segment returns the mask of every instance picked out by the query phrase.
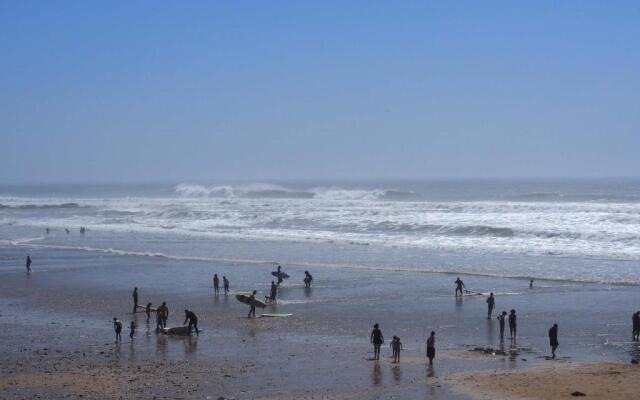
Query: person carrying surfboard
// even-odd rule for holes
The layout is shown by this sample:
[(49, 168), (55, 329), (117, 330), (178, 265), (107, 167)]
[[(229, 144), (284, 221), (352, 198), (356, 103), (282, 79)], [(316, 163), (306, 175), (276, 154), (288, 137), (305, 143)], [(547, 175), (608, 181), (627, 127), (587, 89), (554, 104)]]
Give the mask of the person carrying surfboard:
[(254, 302), (254, 301), (256, 298), (257, 292), (255, 289), (249, 297), (250, 310), (248, 316), (248, 318), (251, 318), (253, 314), (254, 319), (255, 317), (256, 308)]
[(283, 282), (283, 278), (282, 274), (283, 274), (281, 270), (282, 267), (279, 265), (277, 268), (277, 272), (278, 286)]

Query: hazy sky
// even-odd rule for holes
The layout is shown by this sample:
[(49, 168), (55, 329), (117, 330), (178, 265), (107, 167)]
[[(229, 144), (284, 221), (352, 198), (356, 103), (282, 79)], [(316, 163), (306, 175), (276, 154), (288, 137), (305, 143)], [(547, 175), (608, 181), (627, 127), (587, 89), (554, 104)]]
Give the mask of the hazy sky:
[(458, 177), (640, 176), (640, 1), (530, 1), (359, 2), (355, 1), (158, 2), (112, 1), (0, 1), (0, 182), (183, 181), (208, 179)]

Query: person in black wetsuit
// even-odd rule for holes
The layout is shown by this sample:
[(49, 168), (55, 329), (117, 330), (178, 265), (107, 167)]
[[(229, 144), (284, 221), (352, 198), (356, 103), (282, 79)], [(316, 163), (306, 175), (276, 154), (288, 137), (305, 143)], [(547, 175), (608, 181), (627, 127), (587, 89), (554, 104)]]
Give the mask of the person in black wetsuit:
[(467, 288), (466, 287), (461, 279), (458, 277), (455, 282), (456, 286), (456, 291), (455, 289), (456, 296), (462, 296), (463, 294), (463, 288)]
[(213, 280), (214, 294), (214, 295), (218, 295), (219, 293), (219, 279), (217, 275), (218, 274), (214, 274)]
[(277, 286), (273, 280), (271, 283), (271, 284), (269, 300), (271, 303), (275, 303), (276, 302), (277, 292)]
[(250, 296), (249, 298), (250, 310), (248, 316), (248, 318), (255, 317), (256, 308), (254, 302), (253, 304), (253, 300), (255, 300), (257, 293), (257, 292), (255, 289)]
[(488, 312), (488, 319), (490, 320), (492, 317), (492, 313), (495, 306), (495, 298), (493, 292), (491, 292), (490, 295), (487, 300)]
[(150, 301), (146, 306), (145, 310), (147, 317), (146, 322), (149, 323), (150, 318), (151, 314), (151, 310), (152, 304)]
[(312, 275), (307, 271), (305, 271), (305, 276), (304, 280), (305, 286), (306, 288), (310, 288), (312, 283), (313, 279)]
[(511, 339), (515, 341), (516, 337), (517, 329), (517, 321), (516, 310), (512, 309), (509, 315), (508, 319), (510, 331), (510, 335)]
[(122, 326), (122, 322), (120, 321), (115, 317), (114, 316), (113, 321), (114, 328), (116, 339), (116, 343), (121, 342), (121, 336)]
[(32, 261), (29, 255), (27, 255), (26, 262), (26, 266), (27, 272), (31, 272), (31, 267)]
[(225, 275), (224, 277), (223, 275), (223, 282), (224, 294), (227, 295), (229, 291), (229, 282)]
[(136, 313), (138, 305), (138, 289), (136, 286), (132, 294), (134, 304), (133, 307), (133, 313)]
[(374, 345), (374, 360), (379, 360), (380, 354), (380, 350), (381, 346), (384, 342), (384, 338), (382, 333), (380, 329), (379, 328), (379, 324), (376, 323), (371, 333), (370, 338), (371, 343)]
[(198, 320), (197, 316), (191, 311), (187, 310), (185, 310), (185, 319), (183, 323), (183, 325), (187, 324), (187, 320), (188, 322), (188, 326), (189, 334), (191, 334), (192, 326), (195, 330), (197, 335), (199, 335), (198, 325), (197, 327)]
[(277, 273), (278, 287), (283, 281), (282, 272), (281, 270), (282, 266), (281, 268), (280, 264), (277, 268)]
[(130, 335), (129, 335), (131, 340), (133, 340), (134, 334), (135, 336), (136, 325), (134, 321), (131, 321), (130, 324)]
[(633, 329), (633, 341), (640, 341), (640, 311), (639, 311), (634, 314), (633, 315), (632, 319)]
[(559, 345), (558, 338), (558, 325), (554, 324), (550, 329), (548, 334), (552, 351), (552, 358), (555, 359), (556, 357), (556, 350)]
[(505, 321), (507, 317), (507, 313), (508, 312), (504, 311), (496, 318), (499, 320), (500, 328), (500, 340), (502, 341), (504, 340), (505, 322)]

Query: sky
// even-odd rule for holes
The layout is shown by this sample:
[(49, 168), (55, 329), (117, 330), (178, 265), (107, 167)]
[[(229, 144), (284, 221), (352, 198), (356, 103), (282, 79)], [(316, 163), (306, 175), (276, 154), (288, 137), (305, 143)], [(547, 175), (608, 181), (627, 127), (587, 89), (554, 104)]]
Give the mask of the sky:
[(618, 177), (640, 174), (640, 1), (416, 1), (109, 1), (0, 1), (0, 183), (142, 182), (218, 180), (490, 178), (495, 177)]

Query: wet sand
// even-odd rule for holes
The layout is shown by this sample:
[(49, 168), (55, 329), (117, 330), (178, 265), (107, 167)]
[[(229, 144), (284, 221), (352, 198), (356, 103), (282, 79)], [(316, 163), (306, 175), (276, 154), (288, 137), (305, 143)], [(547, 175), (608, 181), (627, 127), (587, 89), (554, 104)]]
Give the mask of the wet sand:
[[(189, 262), (150, 257), (115, 256), (79, 251), (30, 249), (34, 272), (29, 275), (13, 267), (23, 261), (24, 248), (0, 248), (0, 328), (3, 332), (0, 381), (0, 398), (63, 398), (83, 396), (93, 398), (290, 398), (370, 399), (375, 398), (468, 398), (468, 393), (453, 387), (447, 377), (461, 372), (497, 370), (518, 371), (538, 365), (549, 365), (546, 332), (551, 323), (560, 321), (560, 358), (574, 362), (628, 361), (638, 355), (638, 346), (630, 343), (629, 304), (639, 297), (635, 287), (538, 281), (539, 287), (529, 291), (527, 280), (463, 277), (470, 288), (496, 290), (498, 310), (516, 308), (520, 315), (518, 343), (499, 343), (497, 321), (486, 321), (484, 296), (470, 296), (460, 300), (453, 297), (453, 276), (446, 274), (403, 273), (327, 268), (312, 270), (316, 282), (311, 290), (305, 290), (302, 281), (304, 266), (285, 265), (283, 269), (293, 277), (281, 288), (279, 305), (266, 308), (265, 312), (292, 313), (292, 317), (246, 319), (247, 307), (230, 296), (213, 296), (211, 280), (213, 273), (229, 276), (233, 293), (257, 289), (266, 294), (274, 265)], [(171, 311), (169, 326), (182, 324), (185, 307), (197, 312), (202, 335), (183, 337), (157, 335), (142, 313), (130, 314), (132, 286), (140, 287), (140, 304), (167, 302)], [(400, 336), (405, 346), (400, 365), (391, 364), (389, 345), (383, 346), (382, 361), (370, 361), (372, 349), (367, 339), (373, 322), (379, 322), (388, 342), (394, 334)], [(435, 368), (428, 368), (424, 356), (426, 334), (436, 330), (438, 351)], [(124, 322), (123, 343), (114, 345), (111, 317), (117, 316)], [(484, 355), (470, 350), (489, 346), (506, 351), (510, 356)], [(128, 321), (135, 320), (139, 329), (132, 343), (128, 340)]]

